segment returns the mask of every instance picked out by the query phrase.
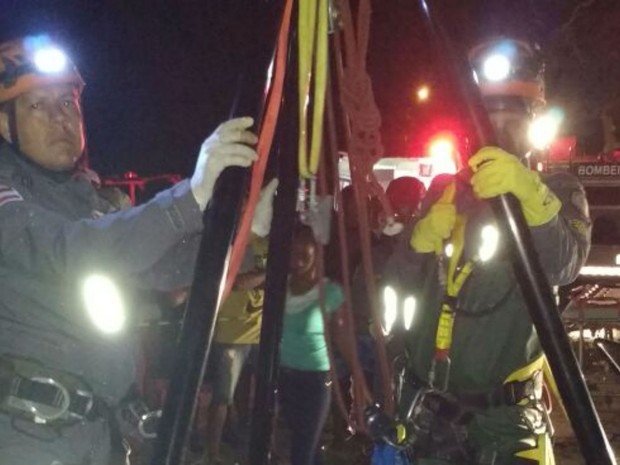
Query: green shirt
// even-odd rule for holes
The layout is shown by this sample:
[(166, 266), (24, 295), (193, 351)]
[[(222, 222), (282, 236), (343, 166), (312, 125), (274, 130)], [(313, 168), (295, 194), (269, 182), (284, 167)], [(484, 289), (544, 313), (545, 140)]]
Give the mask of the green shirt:
[[(281, 366), (308, 371), (327, 371), (330, 367), (328, 352), (324, 331), (324, 323), (320, 308), (319, 289), (318, 285), (302, 295), (287, 294), (281, 346)], [(324, 298), (325, 310), (329, 315), (340, 307), (344, 301), (342, 290), (339, 286), (327, 280), (325, 284)]]

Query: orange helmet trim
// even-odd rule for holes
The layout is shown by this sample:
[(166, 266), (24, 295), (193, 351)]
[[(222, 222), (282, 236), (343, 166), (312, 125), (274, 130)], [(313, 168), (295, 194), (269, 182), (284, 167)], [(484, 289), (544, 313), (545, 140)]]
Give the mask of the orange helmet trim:
[(506, 82), (497, 82), (493, 83), (487, 82), (482, 83), (479, 85), (482, 96), (515, 96), (538, 101), (544, 102), (544, 92), (539, 83), (522, 81), (508, 81)]
[(72, 62), (68, 61), (65, 71), (57, 73), (49, 74), (38, 71), (34, 62), (34, 52), (26, 49), (24, 43), (28, 39), (24, 38), (0, 44), (0, 104), (9, 101), (23, 94), (36, 89), (56, 84), (73, 84), (80, 92), (85, 84), (81, 76)]

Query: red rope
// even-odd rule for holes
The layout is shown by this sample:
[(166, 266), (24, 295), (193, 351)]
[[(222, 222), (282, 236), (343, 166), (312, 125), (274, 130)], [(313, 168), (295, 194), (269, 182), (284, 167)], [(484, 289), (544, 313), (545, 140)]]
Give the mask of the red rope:
[(370, 78), (365, 68), (366, 56), (369, 32), (371, 9), (369, 0), (360, 0), (358, 7), (357, 28), (354, 26), (349, 2), (343, 1), (339, 4), (343, 24), (344, 48), (337, 33), (334, 38), (336, 52), (336, 66), (340, 90), (341, 103), (346, 113), (345, 125), (351, 175), (358, 215), (363, 268), (368, 298), (372, 311), (373, 319), (372, 323), (384, 397), (383, 404), (386, 411), (390, 413), (393, 408), (391, 377), (381, 323), (382, 318), (376, 304), (376, 284), (373, 270), (367, 202), (369, 193), (379, 198), (387, 213), (391, 216), (391, 212), (383, 191), (373, 174), (373, 166), (383, 153), (379, 129), (381, 124), (380, 114), (374, 100)]
[[(344, 213), (342, 206), (342, 196), (339, 187), (338, 155), (333, 96), (330, 86), (328, 84), (326, 97), (327, 139), (329, 146), (329, 154), (331, 158), (333, 169), (334, 194), (336, 203), (339, 207), (336, 216), (338, 232), (339, 248), (343, 290), (345, 298), (345, 302), (343, 310), (345, 317), (344, 331), (349, 331), (351, 336), (346, 340), (354, 345), (350, 349), (354, 356), (355, 366), (351, 368), (353, 395), (353, 416), (359, 429), (364, 423), (364, 408), (372, 401), (365, 377), (359, 363), (358, 347), (355, 341), (353, 312), (350, 304), (352, 299), (351, 284), (351, 275), (348, 258), (348, 242), (346, 231)], [(349, 418), (347, 414), (343, 418)]]
[[(333, 326), (333, 318), (326, 314), (324, 299), (325, 276), (324, 267), (324, 245), (319, 244), (317, 257), (319, 280), (319, 286), (320, 306), (325, 328), (329, 328), (325, 333), (325, 338), (328, 349), (332, 387), (334, 393), (336, 404), (351, 431), (361, 430), (364, 425), (364, 408), (371, 400), (360, 363), (355, 338), (353, 320), (350, 306), (351, 292), (348, 283), (344, 284), (345, 301), (342, 308), (343, 323), (339, 331), (344, 331), (344, 337), (340, 336), (342, 341), (347, 345), (347, 352), (353, 355), (350, 368), (353, 381), (352, 386), (352, 407), (354, 424), (351, 420), (351, 415), (346, 406), (339, 381), (334, 358), (332, 334)], [(328, 190), (325, 169), (325, 163), (320, 163), (318, 177), (318, 185), (320, 194), (327, 194)], [(328, 115), (334, 111), (331, 100), (331, 94), (328, 89), (327, 105)], [(341, 249), (341, 258), (345, 264), (347, 260), (346, 249)], [(337, 154), (334, 143), (335, 139), (331, 136), (330, 145), (333, 153)], [(330, 125), (328, 137), (335, 134), (335, 128)], [(338, 187), (338, 181), (335, 185), (336, 197), (341, 196)], [(336, 180), (338, 179), (338, 170), (333, 170)]]

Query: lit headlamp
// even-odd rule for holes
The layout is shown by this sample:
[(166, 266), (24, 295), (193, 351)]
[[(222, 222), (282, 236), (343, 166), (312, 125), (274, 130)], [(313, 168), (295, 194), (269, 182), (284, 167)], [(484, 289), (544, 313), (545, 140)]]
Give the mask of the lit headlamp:
[(66, 71), (69, 61), (67, 55), (60, 49), (56, 47), (47, 47), (37, 50), (33, 57), (34, 68), (40, 73), (49, 74), (60, 73)]
[(482, 64), (482, 77), (489, 81), (497, 82), (506, 80), (510, 76), (512, 69), (512, 64), (509, 58), (505, 54), (497, 53), (487, 57)]
[(21, 94), (46, 85), (66, 83), (74, 84), (80, 90), (84, 87), (84, 82), (76, 68), (66, 53), (47, 36), (31, 36), (0, 45), (0, 102), (11, 100)]
[(70, 61), (65, 53), (57, 47), (51, 46), (47, 46), (38, 49), (33, 52), (29, 61), (19, 64), (9, 62), (5, 69), (4, 73), (0, 74), (0, 82), (3, 86), (8, 87), (20, 77), (30, 74), (37, 74), (50, 75), (63, 73), (69, 70)]
[(472, 49), (469, 55), (470, 64), (473, 68), (476, 80), (484, 96), (517, 96), (537, 100), (544, 100), (543, 67), (541, 56), (539, 50), (522, 41), (510, 39), (502, 39), (483, 43)]
[(488, 42), (475, 47), (470, 53), (470, 61), (477, 75), (479, 80), (495, 82), (512, 80), (529, 81), (537, 81), (542, 73), (542, 65), (538, 51), (521, 41), (507, 39), (494, 42)]

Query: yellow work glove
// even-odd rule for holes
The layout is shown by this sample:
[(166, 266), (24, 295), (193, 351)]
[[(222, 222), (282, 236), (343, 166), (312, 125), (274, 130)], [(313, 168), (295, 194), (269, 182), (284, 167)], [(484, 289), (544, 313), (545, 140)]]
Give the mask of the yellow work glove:
[(561, 202), (549, 188), (542, 182), (538, 173), (530, 170), (520, 162), (518, 158), (497, 147), (485, 147), (476, 153), (469, 161), (469, 165), (474, 173), (471, 179), (471, 184), (476, 197), (486, 199), (509, 193), (513, 194), (520, 202), (528, 226), (537, 226), (545, 224), (552, 220), (559, 213), (561, 206)]
[(443, 241), (449, 238), (456, 220), (456, 208), (453, 203), (455, 188), (454, 183), (451, 183), (444, 191), (442, 195), (436, 203), (432, 206), (427, 214), (415, 225), (410, 242), (411, 247), (417, 252), (422, 253), (427, 253), (434, 252), (438, 255), (442, 253), (443, 245)]

